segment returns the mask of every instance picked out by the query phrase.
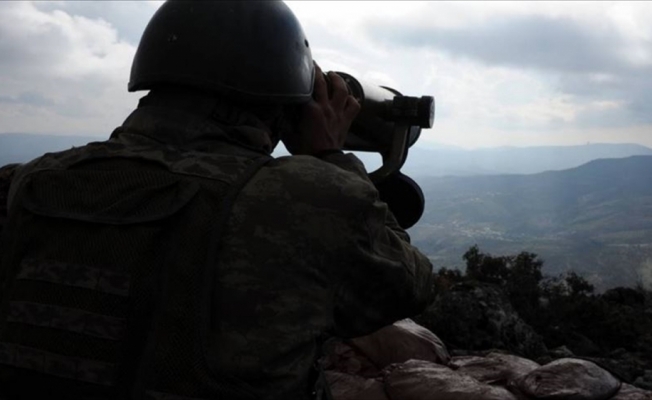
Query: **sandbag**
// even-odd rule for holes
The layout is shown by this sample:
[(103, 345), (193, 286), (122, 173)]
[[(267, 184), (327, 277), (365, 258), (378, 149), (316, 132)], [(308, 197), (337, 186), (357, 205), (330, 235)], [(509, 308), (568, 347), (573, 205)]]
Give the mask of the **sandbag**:
[(617, 393), (620, 387), (620, 381), (608, 372), (591, 362), (579, 359), (563, 358), (552, 362), (536, 369), (518, 379), (514, 385), (526, 395), (536, 399), (557, 400), (565, 399), (582, 400), (604, 400), (609, 399)]
[(652, 392), (641, 389), (629, 384), (623, 383), (620, 389), (616, 395), (611, 400), (652, 400)]
[(385, 389), (391, 400), (516, 400), (515, 396), (504, 388), (482, 383), (469, 376), (458, 373), (445, 366), (422, 360), (411, 360), (401, 364), (396, 364), (386, 368)]
[(481, 382), (491, 384), (506, 384), (517, 379), (526, 374), (540, 367), (538, 363), (524, 358), (512, 355), (497, 353), (490, 353), (485, 357), (469, 356), (453, 357), (449, 365), (453, 369), (459, 373), (471, 376)]
[(378, 376), (381, 372), (372, 361), (367, 358), (362, 352), (338, 338), (334, 338), (327, 340), (323, 347), (323, 356), (320, 361), (321, 365), (324, 370), (331, 370), (369, 378)]
[(332, 394), (333, 400), (390, 400), (385, 392), (383, 382), (379, 379), (369, 379), (344, 373), (333, 371), (326, 371), (325, 374)]
[(432, 332), (409, 319), (404, 319), (366, 336), (352, 339), (348, 341), (363, 353), (380, 369), (394, 363), (401, 363), (411, 359), (423, 360), (446, 365), (450, 360), (450, 356), (443, 342)]

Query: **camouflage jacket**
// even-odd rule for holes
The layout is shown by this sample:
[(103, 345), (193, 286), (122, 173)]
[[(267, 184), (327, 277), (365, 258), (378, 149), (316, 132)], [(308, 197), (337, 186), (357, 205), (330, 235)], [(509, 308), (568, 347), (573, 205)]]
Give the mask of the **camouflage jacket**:
[[(320, 159), (310, 156), (289, 156), (272, 159), (249, 180), (236, 197), (224, 233), (224, 244), (218, 258), (214, 281), (205, 282), (211, 294), (211, 323), (205, 353), (215, 368), (246, 382), (259, 399), (298, 398), (311, 390), (311, 371), (324, 340), (331, 336), (350, 337), (365, 335), (395, 321), (421, 312), (432, 298), (432, 266), (426, 257), (410, 244), (408, 235), (399, 226), (367, 176), (363, 164), (352, 154), (331, 154)], [(213, 177), (226, 176), (250, 163), (252, 159), (270, 154), (272, 145), (264, 127), (255, 118), (245, 115), (215, 115), (210, 119), (198, 114), (151, 105), (138, 108), (107, 141), (40, 158), (22, 167), (16, 176), (9, 199), (10, 213), (22, 177), (39, 168), (50, 168), (64, 157), (83, 158), (89, 153), (117, 148), (137, 155), (144, 143), (149, 148), (166, 147), (180, 150), (184, 158), (160, 160), (169, 166), (170, 173)], [(192, 238), (193, 232), (184, 233)]]

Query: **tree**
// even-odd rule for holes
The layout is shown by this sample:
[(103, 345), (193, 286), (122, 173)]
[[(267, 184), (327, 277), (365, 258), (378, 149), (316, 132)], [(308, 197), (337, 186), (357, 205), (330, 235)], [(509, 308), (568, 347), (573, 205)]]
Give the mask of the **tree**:
[(509, 276), (506, 282), (506, 287), (510, 300), (519, 314), (527, 320), (534, 318), (540, 307), (539, 301), (541, 294), (540, 284), (543, 278), (541, 270), (544, 262), (538, 258), (537, 254), (526, 252), (522, 252), (516, 256), (509, 258)]
[(580, 276), (574, 272), (569, 272), (565, 278), (566, 283), (568, 288), (569, 294), (572, 297), (586, 296), (592, 294), (594, 291), (594, 286), (589, 283), (586, 279)]
[(463, 258), (466, 262), (466, 274), (469, 279), (473, 279), (484, 282), (496, 284), (504, 286), (509, 277), (510, 272), (507, 265), (508, 257), (493, 257), (489, 254), (480, 253), (478, 246), (474, 245), (464, 254)]
[(537, 254), (526, 252), (522, 252), (515, 256), (502, 256), (496, 257), (481, 252), (476, 244), (464, 254), (463, 258), (466, 262), (466, 274), (468, 279), (499, 285), (504, 289), (516, 311), (526, 320), (535, 318), (540, 308), (539, 299), (541, 294), (540, 285), (543, 278), (542, 271), (543, 261), (538, 258)]

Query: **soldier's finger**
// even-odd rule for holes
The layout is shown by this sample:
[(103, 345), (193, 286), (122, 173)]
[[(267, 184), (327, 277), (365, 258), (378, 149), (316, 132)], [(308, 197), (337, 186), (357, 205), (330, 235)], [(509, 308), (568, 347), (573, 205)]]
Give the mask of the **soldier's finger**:
[(313, 94), (313, 98), (319, 103), (324, 104), (328, 102), (328, 89), (326, 81), (322, 71), (319, 66), (315, 64), (315, 78)]
[(344, 114), (346, 118), (353, 120), (355, 117), (359, 112), (361, 108), (360, 104), (354, 96), (350, 95), (347, 96), (344, 110)]
[(343, 110), (348, 94), (348, 87), (346, 83), (343, 78), (336, 73), (331, 71), (328, 74), (331, 84), (332, 90), (331, 103), (336, 107)]

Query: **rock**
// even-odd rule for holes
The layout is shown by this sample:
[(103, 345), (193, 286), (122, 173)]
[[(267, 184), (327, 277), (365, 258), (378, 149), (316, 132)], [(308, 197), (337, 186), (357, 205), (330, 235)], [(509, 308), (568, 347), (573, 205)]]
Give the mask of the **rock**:
[(609, 358), (621, 358), (627, 356), (628, 351), (624, 348), (620, 347), (611, 351), (609, 354)]
[(366, 336), (349, 340), (350, 344), (361, 352), (373, 362), (377, 367), (382, 368), (395, 363), (400, 363), (412, 359), (424, 360), (446, 365), (450, 360), (450, 356), (443, 342), (432, 332), (409, 319), (405, 319), (394, 323)]
[(596, 356), (604, 353), (603, 352), (600, 347), (595, 344), (592, 340), (581, 334), (577, 332), (568, 332), (565, 337), (566, 337), (566, 345), (574, 354), (584, 356)]
[(385, 384), (385, 389), (390, 398), (396, 400), (516, 400), (516, 397), (504, 388), (484, 384), (469, 376), (458, 373), (445, 366), (421, 360), (411, 360), (402, 364), (393, 365), (386, 369)]
[(583, 400), (607, 400), (617, 393), (620, 387), (620, 382), (608, 372), (590, 361), (567, 358), (554, 361), (523, 376), (515, 382), (515, 386), (519, 391), (532, 398), (539, 399), (560, 400), (564, 399)]
[(555, 326), (547, 330), (546, 335), (546, 340), (550, 343), (556, 343), (565, 347), (574, 355), (585, 356), (602, 356), (605, 352), (590, 339), (580, 333), (566, 327)]
[(325, 374), (332, 394), (333, 400), (390, 400), (385, 392), (384, 386), (382, 381), (378, 379), (369, 379), (344, 373), (332, 371), (326, 371)]
[(491, 353), (484, 357), (470, 356), (453, 358), (449, 366), (459, 373), (468, 375), (481, 382), (489, 384), (499, 384), (504, 385), (540, 367), (539, 363), (520, 357), (511, 355), (496, 353)]
[(606, 370), (622, 381), (629, 383), (633, 383), (637, 377), (644, 375), (644, 370), (641, 365), (641, 361), (634, 358), (629, 353), (625, 353), (620, 356), (620, 359), (611, 358), (589, 357), (584, 357), (582, 358), (597, 364), (597, 365)]
[(471, 351), (466, 350), (462, 349), (449, 349), (449, 353), (451, 356), (452, 357), (461, 357), (473, 355)]
[(572, 351), (565, 346), (561, 346), (556, 348), (549, 351), (549, 355), (554, 359), (567, 358), (574, 357), (574, 355)]
[(644, 375), (639, 377), (634, 381), (634, 385), (640, 388), (647, 390), (652, 390), (652, 370), (645, 370)]
[(623, 383), (620, 389), (616, 395), (609, 400), (652, 400), (652, 392), (644, 390), (628, 384)]
[(548, 353), (542, 338), (518, 316), (500, 288), (494, 285), (482, 283), (467, 283), (456, 284), (448, 291), (439, 295), (434, 302), (424, 313), (417, 317), (416, 321), (433, 331), (451, 348), (473, 350), (499, 348), (524, 357), (535, 359)]
[(375, 366), (373, 362), (358, 350), (346, 343), (342, 339), (336, 338), (328, 340), (323, 347), (323, 356), (320, 360), (323, 370), (330, 370), (370, 378), (378, 376), (381, 370)]
[(548, 355), (546, 355), (536, 358), (536, 362), (541, 365), (545, 365), (553, 361), (554, 361), (554, 359)]

